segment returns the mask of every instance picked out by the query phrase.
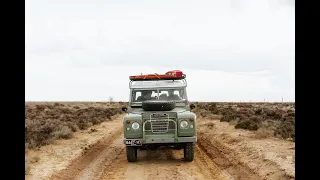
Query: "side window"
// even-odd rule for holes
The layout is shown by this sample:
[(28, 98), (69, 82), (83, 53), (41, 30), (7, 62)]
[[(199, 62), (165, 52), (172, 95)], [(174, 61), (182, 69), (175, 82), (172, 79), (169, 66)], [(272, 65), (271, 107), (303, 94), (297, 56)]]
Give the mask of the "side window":
[(182, 100), (181, 94), (179, 89), (174, 89), (176, 90), (169, 90), (168, 94), (169, 92), (169, 99), (172, 100)]
[(163, 90), (159, 92), (159, 96), (160, 96), (164, 94), (168, 96), (168, 94), (169, 96), (168, 91)]
[(152, 98), (156, 98), (157, 96), (158, 95), (156, 91), (152, 91), (152, 95), (151, 96)]
[(135, 97), (135, 102), (140, 95), (141, 97), (141, 92), (136, 92)]
[(174, 94), (179, 96), (180, 97), (179, 91), (177, 89), (176, 91), (175, 89)]
[(166, 90), (160, 90), (159, 93), (159, 99), (162, 100), (167, 100), (169, 95), (168, 91)]

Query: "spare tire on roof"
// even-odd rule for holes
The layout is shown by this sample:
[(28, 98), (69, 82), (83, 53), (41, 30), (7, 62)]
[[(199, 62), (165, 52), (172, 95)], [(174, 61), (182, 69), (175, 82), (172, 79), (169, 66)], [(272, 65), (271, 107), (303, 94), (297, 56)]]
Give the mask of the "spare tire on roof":
[(174, 109), (176, 106), (175, 101), (159, 100), (148, 100), (143, 102), (142, 103), (142, 108), (147, 111), (168, 111)]

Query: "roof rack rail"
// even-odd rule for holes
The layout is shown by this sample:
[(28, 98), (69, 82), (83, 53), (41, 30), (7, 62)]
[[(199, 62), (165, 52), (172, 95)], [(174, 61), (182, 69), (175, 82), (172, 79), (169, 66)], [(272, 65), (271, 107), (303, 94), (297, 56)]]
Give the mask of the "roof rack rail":
[(148, 75), (143, 75), (129, 76), (129, 79), (132, 81), (142, 81), (159, 80), (176, 80), (185, 79), (186, 77), (186, 75), (184, 74), (181, 76), (176, 76), (164, 74), (146, 74)]

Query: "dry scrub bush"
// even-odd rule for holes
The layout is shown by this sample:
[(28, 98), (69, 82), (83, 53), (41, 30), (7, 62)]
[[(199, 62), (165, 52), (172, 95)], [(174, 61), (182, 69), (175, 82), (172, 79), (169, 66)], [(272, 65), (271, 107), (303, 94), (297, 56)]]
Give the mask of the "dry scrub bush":
[(236, 119), (238, 117), (234, 114), (230, 114), (222, 116), (223, 117), (219, 120), (222, 122), (229, 122)]
[(233, 119), (235, 120), (232, 120), (228, 123), (231, 125), (235, 125), (240, 121), (237, 119)]
[(255, 113), (256, 112), (252, 109), (240, 109), (235, 113), (239, 114), (249, 117), (254, 115)]
[(197, 102), (192, 102), (198, 105), (197, 106), (195, 112), (198, 117), (204, 117), (212, 119), (216, 119), (213, 115), (221, 115), (220, 121), (230, 122), (237, 128), (247, 129), (257, 131), (257, 137), (262, 138), (272, 136), (271, 133), (272, 131), (274, 136), (282, 138), (294, 138), (295, 134), (294, 129), (295, 114), (294, 109), (288, 109), (288, 107), (295, 107), (294, 103), (234, 103), (230, 102), (226, 103), (219, 103)]
[(262, 111), (263, 112), (261, 108), (255, 110), (255, 115), (262, 115)]
[(216, 125), (212, 122), (208, 122), (207, 124), (206, 122), (207, 127), (209, 127), (209, 129), (213, 129), (215, 126)]
[(64, 106), (64, 104), (56, 102), (52, 105), (55, 107), (60, 106)]
[(278, 120), (282, 118), (282, 116), (285, 112), (282, 110), (274, 110), (266, 109), (264, 110), (267, 117), (269, 118)]
[(206, 116), (210, 119), (218, 120), (222, 120), (220, 119), (224, 116), (220, 115), (214, 114), (210, 114)]
[(65, 126), (61, 126), (59, 129), (53, 132), (54, 139), (68, 139), (73, 137), (73, 133), (72, 131), (69, 127)]
[(273, 137), (274, 135), (274, 131), (270, 129), (265, 127), (262, 127), (258, 129), (255, 134), (255, 138), (260, 139), (264, 138)]
[(215, 110), (217, 108), (217, 104), (215, 103), (206, 103), (205, 106), (206, 110), (211, 111)]
[(111, 116), (123, 113), (120, 108), (110, 108), (92, 107), (80, 109), (69, 108), (65, 106), (63, 106), (59, 103), (56, 103), (52, 105), (36, 105), (34, 108), (30, 106), (26, 106), (25, 115), (25, 142), (29, 148), (37, 148), (49, 144), (56, 139), (67, 139), (72, 137), (73, 132), (75, 132), (79, 129), (86, 129), (94, 124), (98, 124), (102, 122), (107, 120), (111, 120)]
[(32, 156), (34, 157), (30, 158), (29, 162), (34, 163), (38, 162), (40, 159), (40, 157), (38, 156)]
[(287, 139), (288, 138), (293, 138), (293, 142), (295, 139), (295, 124), (294, 119), (287, 119), (283, 121), (282, 121), (278, 127), (276, 129), (274, 135), (275, 133), (275, 136)]
[(260, 124), (262, 120), (262, 118), (258, 116), (253, 116), (248, 119), (239, 121), (235, 126), (236, 129), (241, 128), (241, 129), (256, 130), (258, 129)]
[(196, 111), (196, 115), (197, 114), (201, 117), (206, 117), (211, 113), (208, 111), (203, 109), (199, 109)]

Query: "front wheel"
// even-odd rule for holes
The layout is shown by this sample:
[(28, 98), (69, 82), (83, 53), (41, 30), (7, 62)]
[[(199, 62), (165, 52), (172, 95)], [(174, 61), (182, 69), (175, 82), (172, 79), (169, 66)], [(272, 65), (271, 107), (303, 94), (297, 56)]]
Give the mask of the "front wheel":
[(184, 160), (188, 162), (189, 162), (193, 161), (194, 157), (194, 143), (186, 143), (184, 147)]
[(137, 147), (133, 146), (126, 146), (126, 150), (127, 158), (128, 162), (135, 162), (137, 158)]

